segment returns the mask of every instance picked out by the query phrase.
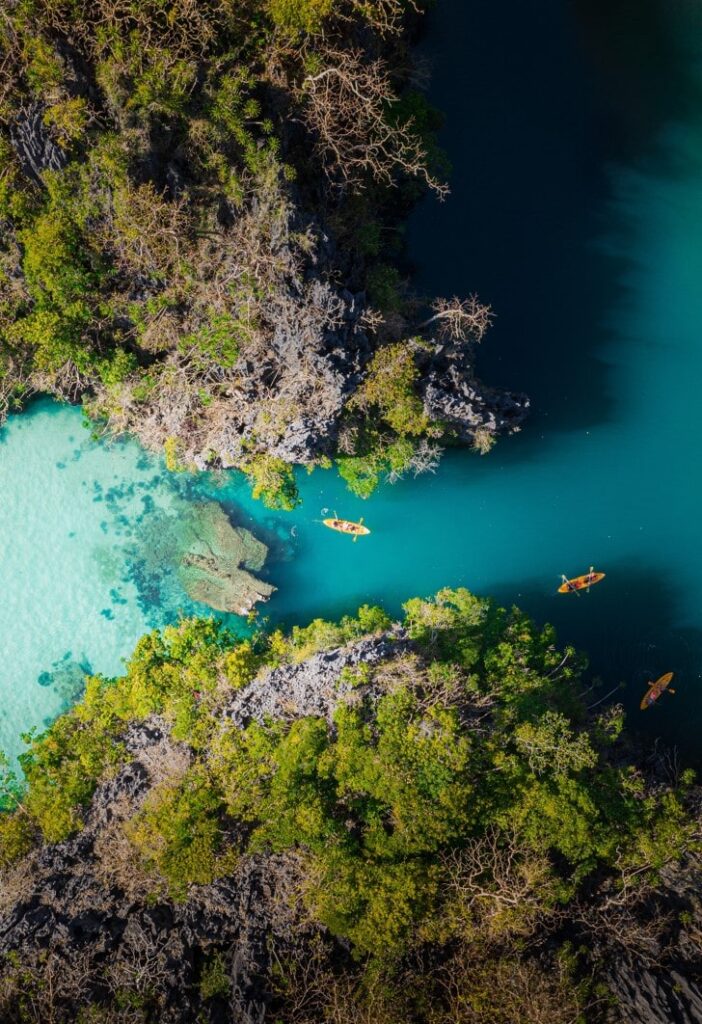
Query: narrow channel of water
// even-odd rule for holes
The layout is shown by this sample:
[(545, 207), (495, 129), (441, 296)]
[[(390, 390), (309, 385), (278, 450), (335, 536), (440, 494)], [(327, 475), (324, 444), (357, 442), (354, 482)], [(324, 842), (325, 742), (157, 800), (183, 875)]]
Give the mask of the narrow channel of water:
[[(702, 36), (697, 0), (572, 0), (470, 0), (440, 0), (424, 45), (434, 64), (433, 100), (448, 113), (443, 140), (454, 165), (453, 195), (442, 209), (425, 205), (410, 226), (411, 249), (426, 293), (480, 293), (500, 314), (480, 363), (486, 379), (531, 392), (536, 411), (522, 434), (502, 442), (487, 458), (450, 452), (437, 475), (384, 488), (367, 504), (352, 498), (331, 471), (299, 476), (304, 503), (294, 514), (271, 514), (249, 499), (241, 479), (167, 478), (161, 466), (129, 444), (107, 449), (88, 440), (77, 411), (41, 403), (9, 424), (0, 447), (0, 563), (4, 592), (0, 613), (0, 745), (15, 752), (18, 732), (51, 716), (72, 693), (75, 665), (113, 673), (140, 633), (192, 609), (171, 583), (149, 590), (138, 579), (139, 548), (158, 514), (176, 514), (180, 502), (214, 496), (271, 547), (265, 574), (279, 589), (267, 609), (272, 620), (306, 620), (316, 615), (335, 616), (371, 599), (395, 611), (406, 597), (460, 584), (515, 604), (557, 625), (562, 639), (588, 648), (607, 688), (625, 682), (619, 695), (638, 723), (697, 757), (702, 716), (702, 547), (698, 537), (702, 496), (698, 443), (702, 430), (702, 290), (702, 74), (698, 60)], [(677, 672), (678, 693), (644, 716), (636, 710), (646, 679), (666, 670)], [(580, 573), (593, 563), (608, 575), (587, 597), (556, 596), (560, 573)], [(373, 535), (357, 544), (320, 526), (326, 509), (352, 519), (365, 516)]]
[[(425, 204), (413, 223), (412, 243), (421, 281), (428, 293), (477, 291), (497, 309), (498, 321), (480, 363), (486, 379), (529, 391), (535, 410), (524, 436), (499, 448), (485, 473), (490, 482), (482, 494), (485, 511), (500, 522), (506, 558), (498, 558), (485, 586), (508, 600), (521, 591), (520, 601), (536, 615), (556, 622), (563, 637), (583, 644), (608, 682), (628, 681), (620, 696), (633, 713), (645, 677), (670, 668), (679, 673), (679, 697), (638, 722), (697, 757), (702, 710), (701, 553), (698, 533), (702, 495), (697, 441), (702, 419), (702, 305), (699, 282), (702, 252), (702, 8), (696, 0), (529, 0), (516, 6), (500, 0), (444, 0), (436, 9), (426, 47), (434, 72), (433, 99), (447, 114), (443, 140), (454, 165), (452, 200), (437, 212)], [(543, 583), (549, 570), (579, 571), (593, 561), (609, 573), (600, 591), (566, 606), (543, 594)], [(503, 583), (502, 563), (514, 561), (511, 585)], [(495, 499), (497, 491), (513, 510), (507, 514)], [(502, 474), (510, 481), (502, 488), (494, 480)]]

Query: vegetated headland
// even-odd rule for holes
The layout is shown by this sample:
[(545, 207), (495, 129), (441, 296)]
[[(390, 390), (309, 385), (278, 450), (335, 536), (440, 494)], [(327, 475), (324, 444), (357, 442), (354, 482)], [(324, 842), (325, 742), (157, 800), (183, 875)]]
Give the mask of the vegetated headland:
[(700, 791), (670, 756), (644, 757), (626, 744), (622, 710), (593, 698), (584, 659), (514, 608), (510, 613), (463, 590), (407, 601), (403, 621), (393, 622), (377, 607), (362, 606), (357, 616), (235, 640), (210, 620), (189, 620), (141, 639), (122, 679), (89, 679), (85, 697), (32, 744), (22, 759), (23, 783), (6, 773), (3, 789), (8, 812), (0, 821), (0, 1016), (6, 1022), (238, 1022), (411, 1024), (562, 1024), (699, 1020), (702, 992), (699, 951)]
[(10, 0), (0, 14), (0, 405), (6, 413), (39, 391), (83, 403), (98, 432), (135, 434), (149, 449), (165, 451), (169, 467), (237, 467), (250, 476), (255, 494), (272, 507), (291, 508), (297, 500), (292, 466), (337, 465), (353, 491), (366, 497), (382, 478), (435, 468), (445, 443), (465, 442), (485, 452), (500, 432), (516, 430), (529, 404), (525, 396), (486, 389), (473, 375), (473, 349), (490, 325), (490, 310), (469, 294), (422, 302), (409, 293), (396, 267), (403, 246), (397, 224), (426, 187), (444, 196), (442, 159), (433, 136), (438, 117), (423, 97), (407, 43), (421, 6), (404, 0), (203, 0), (47, 0)]

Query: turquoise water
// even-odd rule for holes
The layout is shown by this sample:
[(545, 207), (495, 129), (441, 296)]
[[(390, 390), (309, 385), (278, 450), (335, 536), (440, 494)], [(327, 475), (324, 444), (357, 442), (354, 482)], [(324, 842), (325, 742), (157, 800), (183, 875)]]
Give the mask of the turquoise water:
[[(108, 448), (90, 441), (77, 411), (41, 402), (6, 427), (0, 450), (3, 603), (0, 607), (0, 647), (3, 651), (1, 745), (15, 752), (20, 730), (43, 723), (73, 696), (80, 667), (113, 674), (142, 631), (191, 610), (168, 564), (157, 577), (143, 575), (143, 555), (163, 516), (176, 516), (183, 503), (212, 495), (271, 547), (264, 575), (279, 588), (265, 611), (274, 622), (338, 615), (365, 601), (380, 601), (393, 611), (410, 595), (462, 584), (555, 623), (562, 639), (589, 649), (605, 693), (613, 686), (638, 723), (697, 757), (702, 704), (702, 549), (698, 538), (702, 497), (698, 445), (702, 430), (702, 77), (695, 50), (702, 29), (693, 2), (534, 0), (517, 5), (491, 0), (442, 0), (423, 47), (436, 60), (433, 99), (448, 113), (443, 141), (454, 164), (453, 196), (443, 208), (427, 204), (412, 221), (409, 246), (426, 293), (480, 293), (500, 314), (480, 361), (486, 379), (529, 391), (535, 411), (522, 434), (504, 441), (486, 459), (463, 452), (448, 452), (438, 474), (385, 487), (367, 504), (350, 496), (331, 471), (299, 476), (304, 505), (293, 514), (272, 514), (251, 501), (238, 475), (212, 479), (171, 476), (131, 443)], [(648, 677), (674, 669), (679, 693), (645, 717), (635, 710)], [(591, 563), (608, 572), (606, 581), (581, 598), (555, 595), (560, 573), (583, 573)], [(352, 519), (365, 516), (373, 535), (355, 543), (320, 526), (328, 510)]]
[(180, 614), (208, 611), (190, 601), (179, 585), (173, 564), (153, 562), (154, 535), (173, 523), (190, 497), (188, 482), (173, 477), (134, 443), (96, 444), (82, 424), (79, 411), (41, 400), (21, 416), (13, 416), (0, 436), (0, 653), (0, 748), (12, 756), (21, 751), (20, 733), (41, 727), (78, 697), (85, 672), (118, 673), (124, 656), (146, 630), (176, 620)]

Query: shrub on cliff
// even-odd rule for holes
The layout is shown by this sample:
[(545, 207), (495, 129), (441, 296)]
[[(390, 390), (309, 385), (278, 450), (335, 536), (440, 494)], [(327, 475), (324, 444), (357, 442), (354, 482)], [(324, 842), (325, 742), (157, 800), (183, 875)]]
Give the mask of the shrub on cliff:
[[(101, 902), (123, 891), (126, 899), (176, 904), (218, 906), (254, 863), (285, 866), (287, 900), (303, 920), (268, 980), (280, 1020), (297, 1024), (319, 1020), (438, 1024), (453, 1020), (510, 1020), (519, 1004), (525, 1022), (565, 1024), (601, 1000), (582, 961), (593, 934), (598, 944), (643, 942), (636, 913), (677, 859), (699, 850), (700, 836), (684, 773), (675, 786), (650, 779), (628, 760), (621, 742), (622, 709), (588, 712), (580, 697), (586, 664), (572, 649), (558, 650), (552, 628), (539, 629), (516, 609), (507, 612), (462, 590), (443, 590), (433, 599), (407, 601), (401, 632), (379, 608), (363, 607), (357, 616), (236, 640), (210, 621), (189, 621), (141, 639), (122, 679), (90, 679), (83, 699), (29, 747), (21, 782), (6, 769), (1, 793), (7, 813), (0, 823), (0, 864), (9, 899), (32, 888), (32, 846), (88, 832), (89, 886), (103, 885)], [(49, 989), (58, 961), (53, 953), (29, 970), (8, 963), (0, 1009)], [(103, 1013), (112, 1005), (98, 961), (81, 967), (81, 1005), (87, 1006), (93, 990)], [(132, 797), (118, 785), (106, 814), (104, 795), (134, 757), (138, 763)], [(314, 689), (329, 711), (311, 716), (293, 702)], [(351, 657), (371, 635), (385, 646), (383, 659)], [(273, 719), (263, 714), (269, 672), (279, 714)], [(101, 785), (99, 817), (91, 816), (91, 799)], [(572, 951), (565, 940), (579, 937), (584, 948)], [(202, 962), (225, 953), (208, 946)], [(154, 735), (147, 752), (138, 736)]]
[[(174, 739), (187, 743), (194, 759), (187, 783), (166, 777), (126, 830), (147, 871), (182, 896), (193, 882), (205, 882), (226, 868), (218, 853), (222, 843), (242, 855), (256, 850), (299, 851), (308, 866), (304, 897), (312, 913), (338, 936), (349, 938), (360, 955), (395, 956), (417, 941), (468, 935), (486, 919), (493, 934), (522, 930), (533, 909), (544, 915), (573, 898), (585, 880), (610, 871), (644, 880), (692, 840), (694, 830), (685, 811), (683, 791), (657, 792), (614, 752), (621, 723), (613, 714), (590, 718), (577, 695), (585, 664), (572, 650), (558, 651), (551, 629), (539, 630), (517, 610), (505, 613), (461, 590), (440, 592), (435, 599), (407, 602), (405, 624), (414, 651), (343, 675), (348, 691), (332, 717), (253, 721), (242, 730), (219, 709), (271, 666), (299, 665), (312, 654), (388, 628), (389, 621), (379, 609), (366, 608), (336, 625), (319, 621), (308, 627), (237, 642), (208, 621), (192, 621), (141, 640), (123, 678), (113, 682), (90, 679), (84, 699), (37, 740), (22, 759), (27, 790), (14, 797), (23, 818), (52, 842), (80, 829), (95, 786), (126, 760), (125, 732), (130, 722), (156, 714), (170, 723)], [(5, 861), (22, 848), (28, 825), (5, 826)]]
[[(403, 362), (404, 402), (396, 412), (388, 389), (378, 388), (377, 361), (399, 360), (413, 311), (396, 286), (397, 273), (388, 261), (397, 256), (382, 220), (407, 208), (415, 193), (389, 207), (386, 187), (418, 182), (442, 193), (428, 108), (407, 89), (403, 27), (415, 5), (396, 0), (213, 2), (110, 0), (17, 0), (0, 21), (0, 248), (0, 416), (39, 390), (84, 403), (101, 431), (136, 433), (149, 448), (164, 451), (173, 467), (237, 466), (250, 476), (255, 494), (273, 508), (293, 508), (297, 498), (292, 465), (327, 465), (334, 455), (374, 464), (358, 491), (366, 494), (377, 480), (436, 464), (412, 455), (420, 440), (445, 432), (423, 408), (409, 342)], [(376, 398), (351, 406), (359, 383)], [(366, 308), (365, 290), (381, 312)]]

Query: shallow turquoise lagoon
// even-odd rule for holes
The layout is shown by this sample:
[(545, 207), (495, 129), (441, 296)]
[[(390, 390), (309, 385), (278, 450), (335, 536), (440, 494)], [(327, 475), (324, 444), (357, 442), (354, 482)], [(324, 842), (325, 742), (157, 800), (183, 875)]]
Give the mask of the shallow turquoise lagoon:
[(13, 756), (21, 749), (20, 732), (42, 726), (77, 697), (85, 672), (118, 673), (122, 658), (143, 632), (197, 609), (180, 589), (173, 565), (151, 566), (147, 573), (144, 564), (151, 531), (179, 514), (187, 489), (174, 483), (159, 463), (131, 443), (97, 445), (82, 424), (79, 411), (40, 400), (25, 415), (12, 417), (0, 436), (0, 734), (0, 747)]
[[(350, 496), (332, 471), (299, 476), (304, 505), (292, 514), (273, 514), (252, 502), (240, 477), (172, 476), (131, 442), (108, 446), (91, 441), (78, 411), (41, 401), (10, 421), (0, 440), (0, 560), (4, 593), (0, 611), (0, 745), (16, 753), (20, 731), (45, 722), (74, 697), (81, 670), (116, 673), (140, 633), (193, 611), (168, 564), (145, 574), (144, 553), (160, 523), (203, 495), (223, 502), (234, 522), (251, 528), (271, 549), (264, 574), (279, 589), (264, 611), (275, 622), (339, 615), (366, 601), (379, 601), (395, 613), (406, 597), (462, 584), (555, 623), (563, 640), (585, 646), (604, 682), (600, 694), (623, 700), (637, 724), (677, 744), (697, 760), (702, 719), (702, 483), (698, 451), (702, 424), (702, 78), (695, 50), (701, 28), (693, 4), (637, 3), (633, 22), (628, 1), (532, 0), (518, 6), (489, 0), (442, 0), (424, 48), (436, 61), (434, 99), (448, 113), (443, 141), (454, 163), (453, 196), (443, 208), (426, 205), (411, 224), (410, 245), (426, 293), (479, 292), (500, 314), (481, 360), (486, 379), (530, 392), (535, 410), (522, 435), (505, 440), (486, 458), (450, 451), (436, 475), (385, 487), (367, 504)], [(647, 679), (667, 670), (676, 671), (678, 694), (644, 716), (636, 710)], [(555, 595), (560, 573), (577, 574), (594, 564), (608, 573), (605, 582), (582, 597)], [(366, 520), (373, 533), (356, 543), (321, 526), (327, 512)]]

